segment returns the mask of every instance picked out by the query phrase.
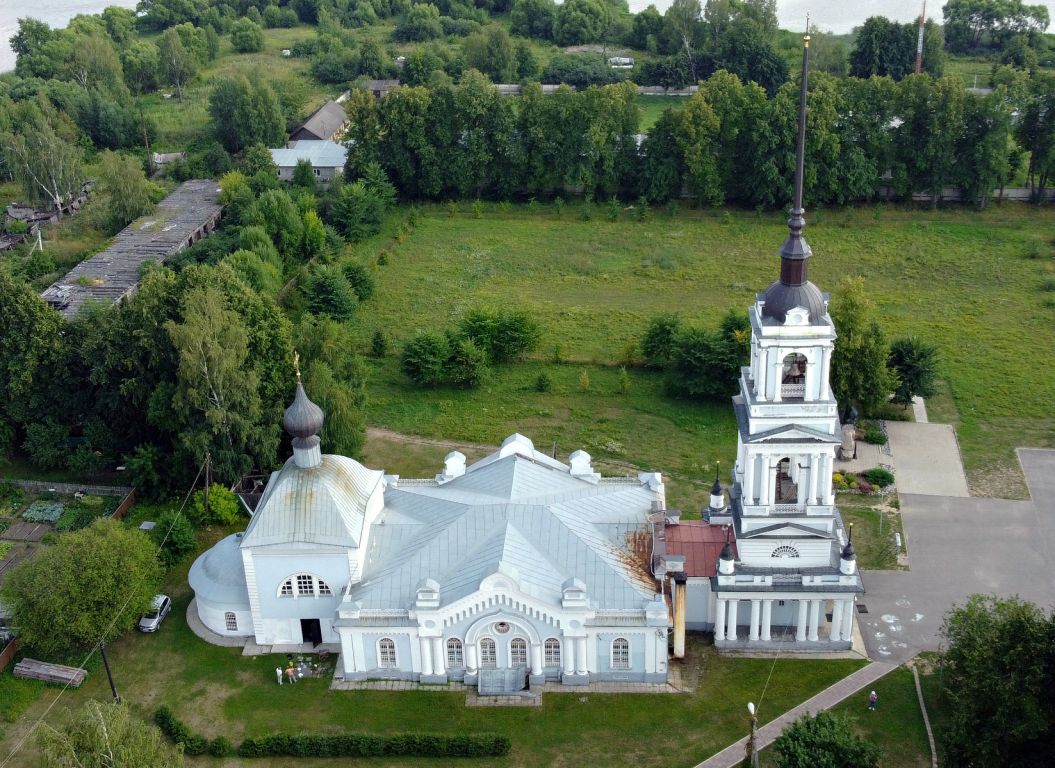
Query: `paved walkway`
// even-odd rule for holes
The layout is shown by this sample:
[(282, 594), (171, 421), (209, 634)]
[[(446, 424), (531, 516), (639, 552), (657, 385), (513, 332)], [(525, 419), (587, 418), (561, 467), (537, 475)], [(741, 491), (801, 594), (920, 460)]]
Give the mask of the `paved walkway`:
[(886, 426), (899, 493), (951, 497), (970, 497), (954, 429), (949, 424), (901, 422), (887, 422)]
[(1055, 603), (1055, 450), (1020, 449), (1018, 453), (1032, 497), (1027, 501), (901, 493), (901, 514), (908, 548), (910, 571), (864, 571), (863, 576), (866, 592), (857, 599), (869, 612), (858, 617), (871, 658), (902, 662), (923, 650), (937, 650), (943, 616), (955, 604), (963, 604), (972, 593), (1018, 596), (1044, 607)]
[[(812, 698), (762, 726), (756, 731), (756, 748), (761, 749), (772, 744), (786, 726), (803, 715), (829, 709), (858, 691), (869, 686), (883, 676), (895, 669), (898, 665), (884, 662), (874, 662), (848, 676)], [(734, 768), (740, 765), (744, 759), (748, 736), (745, 737), (706, 760), (698, 764), (695, 768)], [(746, 701), (741, 706), (745, 707), (744, 714), (745, 723), (747, 722)]]

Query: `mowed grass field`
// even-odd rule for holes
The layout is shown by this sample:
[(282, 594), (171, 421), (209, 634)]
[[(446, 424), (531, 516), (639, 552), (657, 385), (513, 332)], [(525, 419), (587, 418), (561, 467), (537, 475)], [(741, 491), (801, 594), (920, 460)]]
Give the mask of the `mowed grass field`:
[[(778, 274), (777, 251), (786, 233), (783, 215), (735, 211), (657, 211), (644, 222), (625, 209), (611, 222), (600, 205), (589, 222), (571, 204), (560, 214), (551, 206), (423, 207), (374, 241), (356, 247), (356, 257), (376, 264), (377, 292), (354, 321), (365, 351), (375, 330), (381, 329), (390, 341), (389, 357), (371, 364), (369, 423), (404, 433), (495, 445), (513, 431), (522, 431), (548, 452), (556, 441), (559, 456), (583, 447), (594, 456), (667, 473), (673, 503), (692, 509), (706, 497), (704, 489), (720, 459), (724, 478), (735, 453), (735, 427), (729, 402), (691, 403), (665, 397), (661, 375), (633, 366), (628, 394), (620, 390), (618, 370), (656, 313), (677, 311), (686, 322), (713, 327), (727, 310), (743, 311)], [(1055, 356), (1054, 217), (1051, 210), (1011, 204), (981, 212), (960, 208), (937, 210), (880, 205), (808, 213), (807, 236), (814, 250), (809, 277), (825, 291), (837, 291), (843, 277), (863, 276), (888, 339), (913, 334), (939, 347), (942, 394), (932, 402), (932, 419), (956, 423), (972, 493), (1023, 498), (1027, 492), (1013, 450), (1019, 445), (1055, 446), (1055, 380), (1045, 362)], [(476, 391), (415, 389), (399, 371), (398, 348), (417, 331), (452, 329), (469, 309), (480, 306), (513, 307), (528, 311), (543, 327), (543, 344), (528, 362), (500, 367), (489, 382)], [(539, 392), (534, 384), (543, 371), (553, 379), (551, 391)]]

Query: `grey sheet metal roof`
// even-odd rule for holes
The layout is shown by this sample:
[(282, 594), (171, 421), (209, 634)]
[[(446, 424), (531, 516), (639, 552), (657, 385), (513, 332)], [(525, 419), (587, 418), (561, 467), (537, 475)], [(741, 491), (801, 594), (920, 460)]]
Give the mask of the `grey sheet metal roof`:
[(321, 140), (329, 139), (339, 130), (348, 119), (345, 110), (337, 103), (331, 100), (324, 104), (306, 119), (304, 123), (293, 132), (293, 136), (308, 138), (309, 134)]
[(596, 483), (570, 475), (566, 466), (551, 460), (543, 462), (517, 454), (483, 460), (462, 476), (448, 482), (387, 488), (384, 513), (372, 528), (363, 581), (353, 587), (349, 598), (367, 608), (408, 607), (414, 602), (417, 583), (431, 577), (440, 583), (441, 604), (448, 604), (477, 590), (482, 579), (499, 568), (515, 574), (523, 591), (554, 604), (561, 599), (561, 583), (575, 577), (586, 583), (589, 599), (599, 607), (613, 609), (638, 608), (656, 592), (651, 578), (633, 551), (634, 540), (647, 532), (646, 518), (655, 495), (644, 482)]
[(191, 180), (185, 182), (158, 204), (154, 212), (131, 223), (120, 232), (109, 247), (79, 264), (43, 292), (42, 298), (68, 318), (72, 318), (86, 301), (94, 300), (114, 303), (134, 292), (140, 279), (142, 265), (149, 261), (159, 263), (184, 248), (197, 233), (219, 219), (222, 208), (217, 201), (219, 184), (210, 180)]
[(347, 155), (347, 146), (326, 140), (299, 140), (291, 142), (289, 147), (269, 150), (277, 167), (281, 168), (290, 167), (295, 167), (300, 160), (308, 160), (314, 168), (343, 168)]
[(191, 566), (188, 577), (189, 584), (197, 597), (238, 609), (249, 610), (249, 602), (243, 563), (239, 548), (240, 534), (231, 534), (200, 555)]
[(242, 539), (241, 546), (283, 545), (291, 547), (307, 544), (358, 547), (362, 537), (367, 500), (382, 481), (382, 472), (368, 469), (353, 459), (335, 455), (324, 455), (318, 467), (300, 468), (291, 457), (279, 472), (273, 474)]

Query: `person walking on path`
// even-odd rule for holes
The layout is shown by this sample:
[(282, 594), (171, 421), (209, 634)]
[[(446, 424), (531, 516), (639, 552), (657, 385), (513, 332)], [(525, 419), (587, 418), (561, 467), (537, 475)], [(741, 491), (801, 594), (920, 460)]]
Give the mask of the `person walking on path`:
[(868, 708), (871, 712), (876, 710), (878, 697), (876, 691), (872, 690), (869, 696), (868, 703)]
[(283, 673), (281, 668), (277, 666), (276, 670), (276, 676), (278, 684), (281, 685), (283, 684)]

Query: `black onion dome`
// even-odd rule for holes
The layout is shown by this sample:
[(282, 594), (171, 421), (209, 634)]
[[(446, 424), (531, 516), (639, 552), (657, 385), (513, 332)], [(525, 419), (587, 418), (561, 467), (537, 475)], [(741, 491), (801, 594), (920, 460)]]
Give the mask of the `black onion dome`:
[(852, 544), (852, 541), (848, 541), (842, 550), (841, 558), (848, 561), (853, 560), (856, 558), (855, 551)]
[(711, 495), (717, 496), (719, 495), (723, 495), (723, 489), (718, 478), (716, 478), (711, 488)]
[(294, 401), (285, 411), (283, 421), (283, 427), (293, 438), (307, 438), (317, 435), (322, 429), (324, 421), (324, 414), (321, 408), (309, 399), (302, 385), (298, 379)]
[(813, 283), (808, 281), (800, 285), (788, 285), (778, 280), (771, 284), (764, 294), (764, 304), (762, 310), (763, 317), (769, 317), (781, 323), (785, 322), (788, 311), (798, 307), (803, 307), (808, 311), (810, 321), (813, 322), (823, 317), (826, 310), (823, 296), (821, 292)]
[(731, 544), (727, 541), (723, 547), (720, 553), (720, 559), (724, 561), (730, 561), (734, 560), (734, 556)]

